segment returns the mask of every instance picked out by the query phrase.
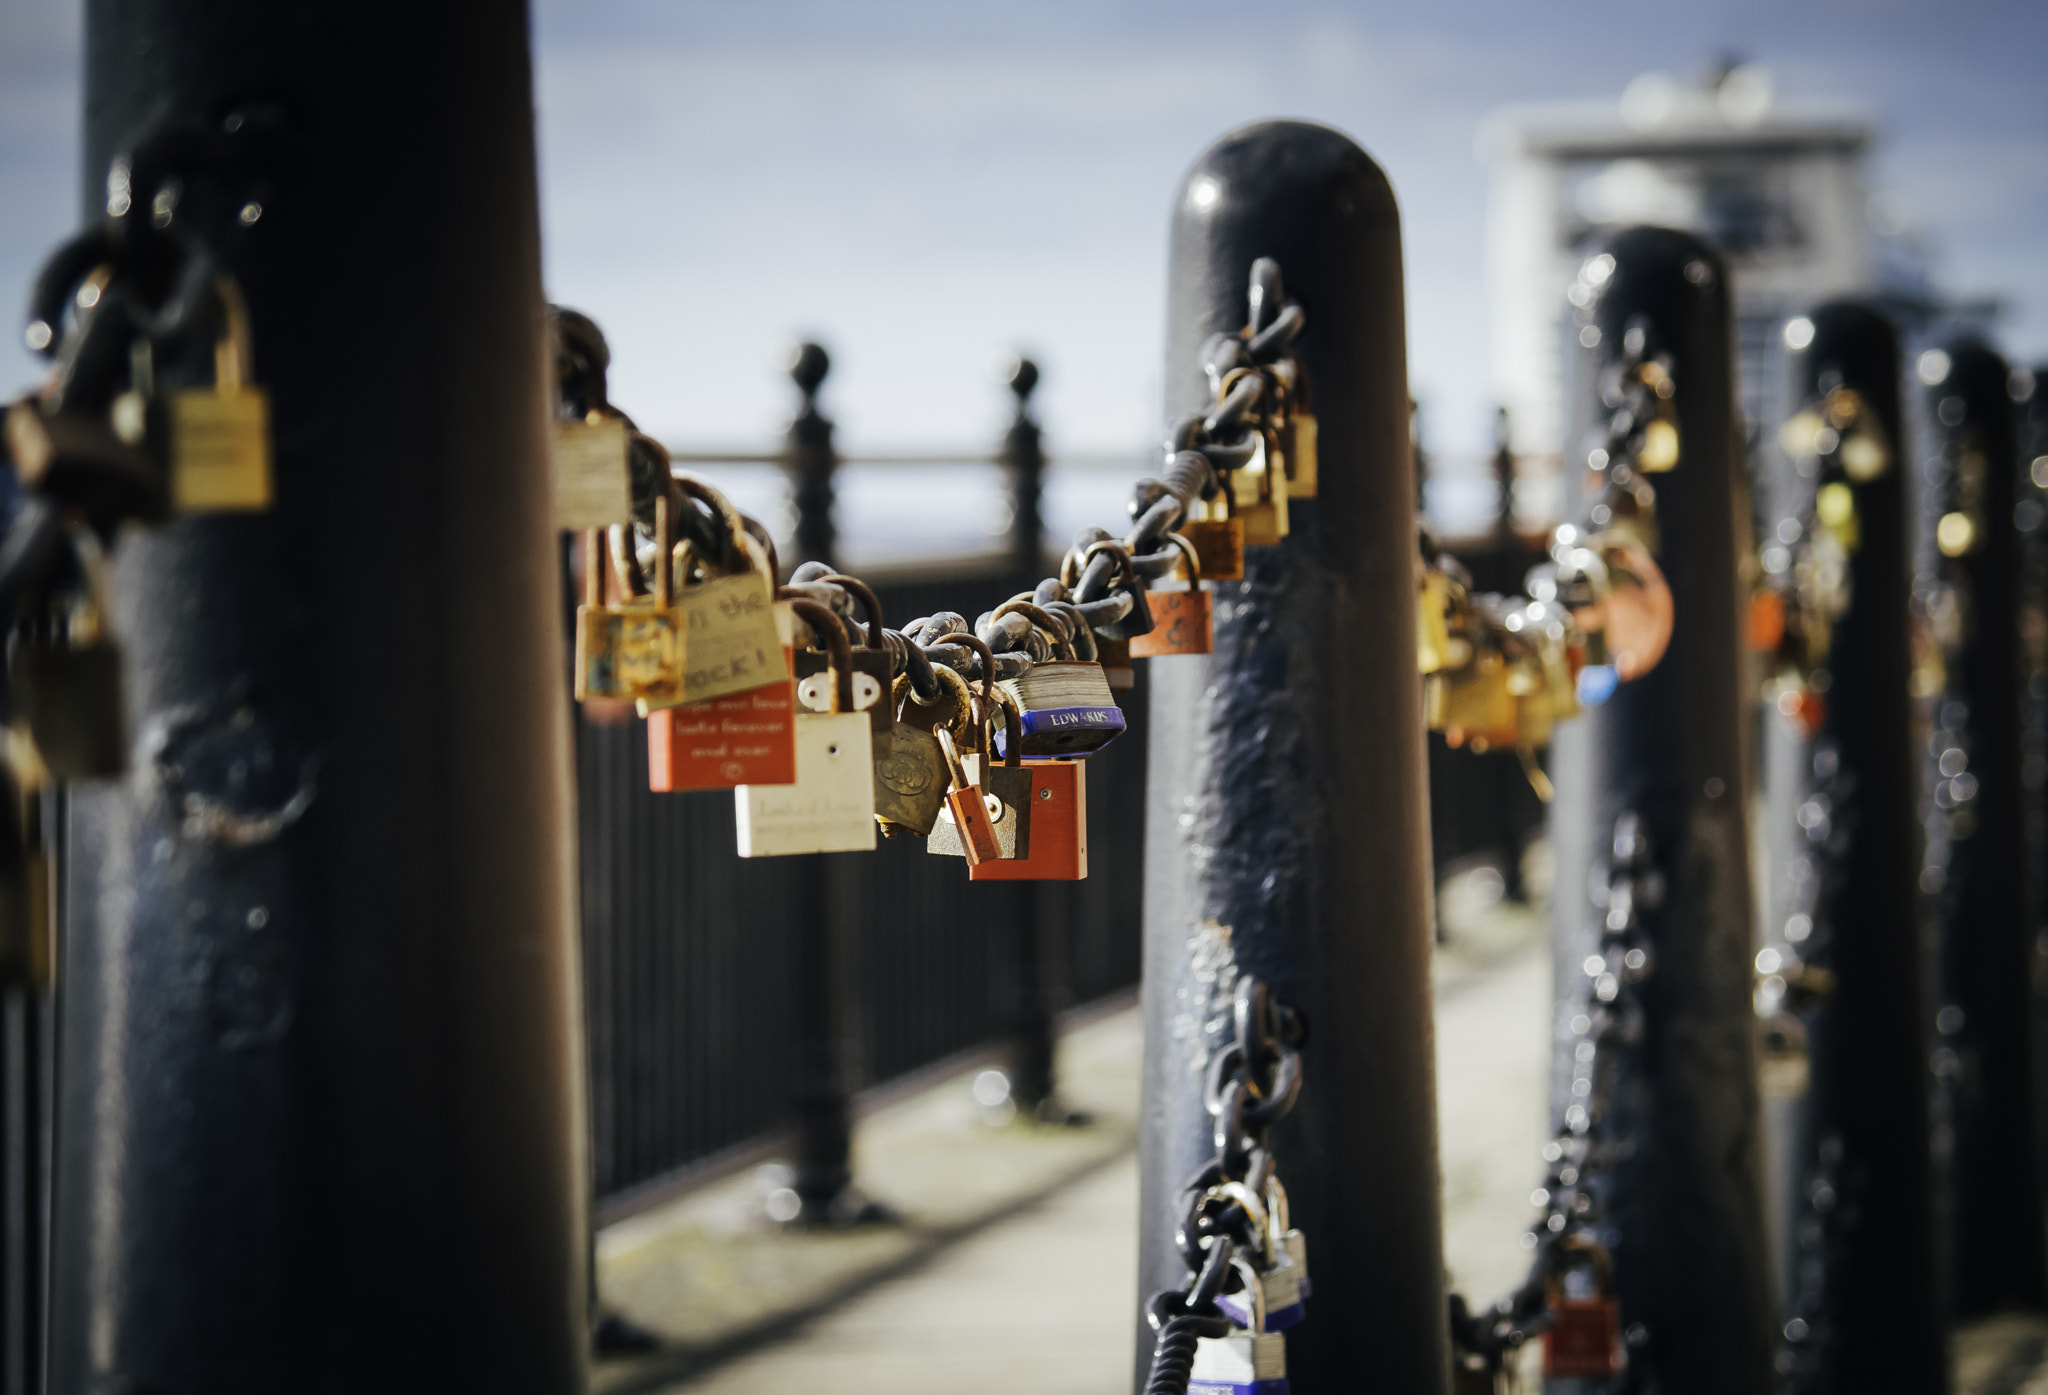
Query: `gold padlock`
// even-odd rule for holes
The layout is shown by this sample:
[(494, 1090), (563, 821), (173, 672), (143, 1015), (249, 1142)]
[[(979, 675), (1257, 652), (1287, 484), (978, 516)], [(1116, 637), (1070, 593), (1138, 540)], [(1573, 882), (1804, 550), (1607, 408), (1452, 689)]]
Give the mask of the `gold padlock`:
[(1418, 588), (1417, 614), (1418, 656), (1419, 671), (1427, 676), (1451, 666), (1451, 639), (1448, 626), (1448, 614), (1451, 602), (1451, 578), (1436, 567), (1425, 567)]
[(269, 412), (267, 393), (252, 384), (252, 340), (247, 306), (236, 282), (225, 274), (216, 277), (214, 289), (222, 312), (222, 332), (215, 346), (215, 382), (212, 387), (173, 390), (165, 404), (172, 502), (178, 513), (262, 511), (272, 506), (273, 490)]
[(649, 595), (605, 604), (604, 577), (609, 568), (600, 529), (585, 532), (585, 594), (576, 616), (574, 695), (579, 702), (592, 698), (647, 701), (651, 704), (674, 705), (682, 700), (685, 621), (671, 603), (668, 498), (664, 491), (656, 497), (657, 562), (654, 591)]

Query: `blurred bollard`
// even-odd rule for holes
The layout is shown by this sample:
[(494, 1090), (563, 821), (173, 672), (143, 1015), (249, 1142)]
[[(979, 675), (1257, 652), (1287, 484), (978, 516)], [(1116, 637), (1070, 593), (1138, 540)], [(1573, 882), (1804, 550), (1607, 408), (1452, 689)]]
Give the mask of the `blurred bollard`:
[[(1553, 1108), (1565, 1127), (1581, 1114), (1588, 1158), (1570, 1164), (1593, 1209), (1580, 1217), (1611, 1251), (1632, 1386), (1678, 1395), (1763, 1395), (1774, 1388), (1772, 1300), (1761, 1183), (1751, 990), (1752, 928), (1747, 832), (1749, 686), (1745, 675), (1740, 568), (1752, 532), (1735, 414), (1729, 295), (1721, 259), (1696, 237), (1639, 227), (1607, 236), (1586, 249), (1566, 325), (1578, 336), (1567, 357), (1567, 464), (1592, 496), (1607, 487), (1605, 435), (1623, 397), (1617, 385), (1625, 361), (1667, 358), (1676, 433), (1662, 460), (1638, 459), (1654, 488), (1654, 556), (1669, 585), (1676, 620), (1663, 661), (1577, 720), (1559, 725), (1551, 751), (1554, 938), (1558, 1003)], [(1589, 1013), (1610, 1000), (1623, 973), (1633, 1002), (1600, 1052), (1606, 1108), (1572, 1091), (1578, 1054), (1592, 1047)], [(1601, 936), (1620, 923), (1643, 947), (1643, 961), (1606, 965)], [(1583, 524), (1597, 530), (1623, 521), (1594, 504)], [(1625, 881), (1632, 900), (1610, 900)]]
[(1764, 572), (1795, 596), (1765, 693), (1763, 818), (1771, 914), (1762, 938), (1763, 1077), (1778, 1214), (1777, 1245), (1785, 1344), (1779, 1358), (1789, 1395), (1864, 1389), (1936, 1395), (1947, 1387), (1945, 1337), (1939, 1308), (1928, 1129), (1927, 1027), (1916, 873), (1918, 792), (1911, 693), (1909, 492), (1913, 463), (1900, 447), (1900, 336), (1886, 317), (1859, 301), (1834, 301), (1786, 324), (1785, 407), (1768, 425), (1759, 460)]
[[(253, 323), (254, 377), (269, 393), (275, 500), (264, 512), (193, 516), (121, 537), (111, 570), (132, 740), (127, 774), (69, 788), (48, 1383), (59, 1392), (492, 1391), (563, 1395), (585, 1390), (588, 1137), (555, 565), (528, 23), (522, 7), (312, 2), (222, 10), (199, 0), (85, 6), (83, 187), (87, 222), (127, 215), (129, 246), (153, 227), (239, 282)], [(158, 354), (151, 370), (164, 387), (214, 369)]]
[(2015, 378), (2021, 400), (2019, 469), (2014, 517), (2020, 536), (2022, 576), (2021, 649), (2024, 689), (2022, 783), (2027, 806), (2026, 831), (2030, 876), (2027, 924), (2033, 958), (2032, 1069), (2036, 1101), (2035, 1128), (2036, 1165), (2044, 1195), (2048, 1195), (2048, 363), (2037, 363), (2029, 375)]
[[(1232, 997), (1240, 977), (1256, 978), (1308, 1019), (1299, 1102), (1272, 1135), (1297, 1224), (1309, 1239), (1314, 1287), (1307, 1320), (1285, 1333), (1289, 1382), (1302, 1395), (1367, 1388), (1440, 1395), (1448, 1379), (1436, 1134), (1423, 724), (1416, 666), (1416, 493), (1409, 437), (1399, 213), (1384, 173), (1350, 139), (1325, 127), (1279, 120), (1237, 130), (1204, 152), (1180, 185), (1172, 232), (1165, 379), (1169, 420), (1214, 404), (1199, 352), (1206, 337), (1246, 326), (1248, 278), (1255, 258), (1275, 258), (1308, 326), (1298, 342), (1319, 417), (1320, 494), (1288, 504), (1292, 533), (1279, 544), (1245, 549), (1246, 579), (1216, 588), (1215, 655), (1153, 665), (1143, 988), (1146, 1054), (1141, 1143), (1140, 1302), (1189, 1282), (1176, 1238), (1185, 1184), (1216, 1152), (1203, 1084), (1211, 1054), (1233, 1038)], [(1155, 1335), (1140, 1323), (1138, 1384), (1143, 1386)]]
[(1925, 686), (1933, 695), (1927, 770), (1927, 860), (1921, 887), (1934, 896), (1939, 942), (1934, 1072), (1938, 1083), (1937, 1165), (1943, 1168), (1951, 1307), (1957, 1316), (1977, 1316), (2009, 1307), (2048, 1307), (2042, 1204), (2035, 1165), (2030, 1031), (2032, 950), (2025, 911), (2026, 868), (2021, 780), (2019, 540), (2014, 525), (2018, 458), (2006, 360), (1972, 335), (1960, 333), (1921, 353), (1915, 363), (1921, 398), (1923, 508), (1916, 598), (1926, 609), (1942, 675)]
[(808, 560), (837, 566), (834, 478), (838, 464), (833, 423), (818, 409), (817, 394), (831, 367), (828, 352), (815, 342), (805, 342), (796, 349), (789, 373), (802, 395), (802, 403), (786, 434), (786, 469), (790, 479), (794, 524), (792, 567)]

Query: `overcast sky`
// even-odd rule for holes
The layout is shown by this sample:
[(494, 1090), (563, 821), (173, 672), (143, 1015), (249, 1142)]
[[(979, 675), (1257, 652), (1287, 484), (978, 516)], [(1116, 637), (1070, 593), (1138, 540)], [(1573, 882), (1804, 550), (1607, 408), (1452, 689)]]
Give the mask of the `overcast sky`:
[[(1957, 293), (2001, 295), (2011, 308), (2001, 333), (2019, 358), (2048, 354), (2048, 4), (2015, 2), (1705, 3), (1480, 0), (1342, 5), (1091, 0), (1037, 5), (769, 0), (740, 5), (647, 0), (541, 0), (535, 15), (545, 262), (550, 294), (596, 315), (614, 342), (614, 395), (647, 427), (678, 443), (759, 444), (780, 428), (790, 405), (782, 360), (796, 335), (822, 337), (837, 360), (827, 399), (850, 446), (953, 446), (988, 442), (1003, 417), (994, 370), (1014, 347), (1034, 352), (1044, 366), (1043, 414), (1056, 447), (1113, 451), (1149, 445), (1158, 431), (1166, 214), (1177, 178), (1209, 140), (1240, 122), (1282, 114), (1342, 127), (1386, 166), (1404, 208), (1412, 378), (1436, 445), (1457, 452), (1482, 443), (1491, 411), (1481, 254), (1487, 180), (1473, 138), (1483, 115), (1502, 102), (1612, 96), (1644, 69), (1695, 72), (1724, 50), (1767, 64), (1785, 95), (1860, 101), (1880, 122), (1871, 184), (1928, 235), (1938, 282)], [(19, 304), (41, 254), (73, 224), (77, 202), (77, 12), (66, 0), (0, 0), (0, 281)], [(29, 381), (16, 308), (0, 357), (0, 388)]]

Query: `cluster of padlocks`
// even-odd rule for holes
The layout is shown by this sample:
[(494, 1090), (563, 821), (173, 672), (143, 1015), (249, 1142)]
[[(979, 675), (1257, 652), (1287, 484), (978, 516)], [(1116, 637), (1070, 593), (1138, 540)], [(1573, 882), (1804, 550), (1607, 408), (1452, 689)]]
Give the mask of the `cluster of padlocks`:
[(1248, 325), (1202, 346), (1216, 405), (1175, 426), (1160, 475), (1137, 482), (1124, 536), (1090, 528), (1075, 541), (1055, 575), (974, 619), (946, 611), (888, 629), (873, 590), (855, 578), (806, 562), (782, 585), (772, 540), (707, 482), (667, 471), (664, 453), (607, 400), (603, 337), (584, 316), (558, 310), (557, 523), (581, 535), (574, 692), (579, 701), (630, 704), (647, 723), (650, 784), (655, 791), (734, 789), (738, 852), (745, 857), (873, 849), (879, 837), (924, 837), (931, 852), (964, 857), (971, 880), (1080, 879), (1087, 873), (1085, 760), (1125, 729), (1114, 692), (1132, 686), (1134, 661), (1212, 651), (1212, 583), (1242, 579), (1247, 548), (1277, 543), (1289, 533), (1287, 502), (1316, 493), (1316, 428), (1305, 376), (1290, 347), (1305, 322), (1299, 306), (1282, 300), (1278, 266), (1267, 260), (1253, 270)]

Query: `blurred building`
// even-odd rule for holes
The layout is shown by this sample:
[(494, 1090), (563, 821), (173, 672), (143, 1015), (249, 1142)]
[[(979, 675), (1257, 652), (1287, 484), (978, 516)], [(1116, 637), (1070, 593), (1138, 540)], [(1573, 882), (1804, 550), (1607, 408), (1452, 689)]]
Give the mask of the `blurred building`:
[(1782, 101), (1761, 68), (1725, 66), (1693, 84), (1657, 72), (1635, 79), (1617, 101), (1553, 103), (1502, 108), (1481, 129), (1480, 148), (1492, 171), (1487, 248), (1495, 384), (1508, 411), (1513, 451), (1537, 474), (1555, 479), (1561, 445), (1561, 380), (1569, 287), (1584, 243), (1603, 228), (1648, 223), (1694, 231), (1713, 241), (1729, 260), (1735, 293), (1744, 406), (1752, 421), (1759, 417), (1765, 345), (1783, 318), (1829, 295), (1871, 287), (1879, 279), (1863, 170), (1874, 130), (1868, 116), (1848, 105)]

